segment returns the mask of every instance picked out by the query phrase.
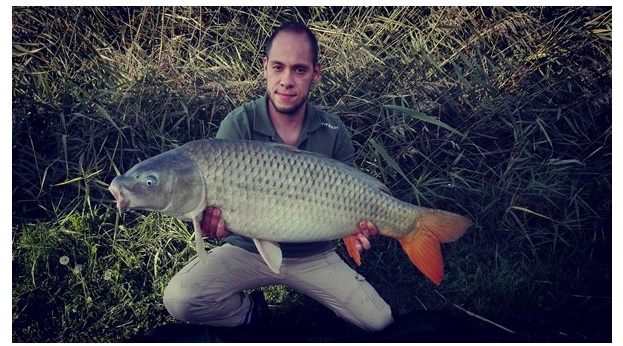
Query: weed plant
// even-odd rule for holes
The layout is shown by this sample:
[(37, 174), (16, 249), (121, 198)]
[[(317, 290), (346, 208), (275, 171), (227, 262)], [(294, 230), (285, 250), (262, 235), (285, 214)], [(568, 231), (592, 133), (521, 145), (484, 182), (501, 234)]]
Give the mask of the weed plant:
[[(169, 278), (195, 254), (189, 224), (144, 211), (119, 216), (107, 187), (112, 179), (141, 160), (195, 139), (212, 137), (226, 113), (265, 92), (261, 68), (264, 40), (283, 20), (305, 21), (319, 38), (323, 80), (312, 92), (311, 101), (342, 119), (352, 132), (358, 167), (383, 181), (398, 198), (423, 206), (453, 211), (475, 220), (475, 225), (459, 241), (442, 246), (447, 273), (440, 287), (429, 283), (412, 265), (393, 240), (376, 237), (372, 251), (365, 252), (360, 270), (399, 315), (422, 309), (441, 310), (465, 320), (494, 341), (612, 341), (612, 9), (601, 7), (49, 7), (12, 7), (12, 338), (14, 342), (119, 342), (147, 328), (171, 322), (160, 300)], [(265, 291), (277, 319), (315, 324), (335, 318), (311, 299), (277, 285)]]

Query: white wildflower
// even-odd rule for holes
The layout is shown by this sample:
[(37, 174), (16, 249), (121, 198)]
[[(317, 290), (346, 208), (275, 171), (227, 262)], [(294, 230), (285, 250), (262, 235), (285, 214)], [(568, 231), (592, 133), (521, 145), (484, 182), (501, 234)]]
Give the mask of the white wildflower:
[(63, 265), (67, 265), (69, 262), (69, 260), (68, 256), (62, 256), (61, 258), (60, 256), (59, 262)]

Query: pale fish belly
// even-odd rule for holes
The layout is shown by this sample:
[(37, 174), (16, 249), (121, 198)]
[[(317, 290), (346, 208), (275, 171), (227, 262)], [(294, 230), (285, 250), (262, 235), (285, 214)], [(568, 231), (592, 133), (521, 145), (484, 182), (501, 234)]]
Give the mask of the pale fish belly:
[(399, 234), (406, 233), (412, 229), (414, 222), (414, 206), (394, 198), (379, 189), (380, 183), (356, 169), (327, 159), (323, 156), (300, 152), (283, 146), (256, 146), (253, 142), (229, 141), (216, 141), (209, 148), (196, 146), (192, 149), (207, 182), (208, 204), (218, 206), (231, 231), (249, 237), (280, 242), (303, 242), (327, 240), (341, 238), (354, 232), (358, 221), (367, 220), (374, 222), (379, 229)]

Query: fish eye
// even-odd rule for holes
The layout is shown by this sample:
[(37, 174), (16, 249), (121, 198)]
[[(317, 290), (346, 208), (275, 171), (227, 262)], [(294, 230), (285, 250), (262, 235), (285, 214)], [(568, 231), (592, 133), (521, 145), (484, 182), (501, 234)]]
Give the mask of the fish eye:
[(157, 180), (153, 176), (151, 177), (146, 178), (145, 182), (146, 186), (152, 186), (156, 184)]

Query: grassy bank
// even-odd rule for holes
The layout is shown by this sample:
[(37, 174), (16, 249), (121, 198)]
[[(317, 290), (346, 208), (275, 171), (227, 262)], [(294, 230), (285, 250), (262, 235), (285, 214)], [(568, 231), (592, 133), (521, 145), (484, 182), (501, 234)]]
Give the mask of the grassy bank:
[[(322, 82), (312, 91), (312, 101), (342, 118), (353, 134), (358, 167), (383, 181), (396, 196), (419, 205), (453, 211), (471, 218), (476, 224), (457, 242), (443, 246), (447, 276), (439, 287), (430, 283), (415, 269), (392, 239), (375, 239), (373, 250), (365, 253), (360, 271), (399, 314), (422, 309), (441, 310), (465, 320), (496, 341), (610, 341), (612, 330), (612, 8), (574, 7), (445, 7), (269, 8), (13, 7), (12, 112), (12, 334), (14, 342), (117, 342), (147, 328), (172, 321), (160, 302), (168, 279), (194, 254), (189, 224), (146, 212), (118, 216), (107, 183), (139, 161), (194, 139), (212, 137), (225, 113), (264, 92), (261, 64), (263, 42), (281, 20), (303, 20), (318, 34), (323, 68)], [(270, 287), (266, 294), (277, 319), (312, 323), (333, 318), (312, 300), (283, 287)]]

